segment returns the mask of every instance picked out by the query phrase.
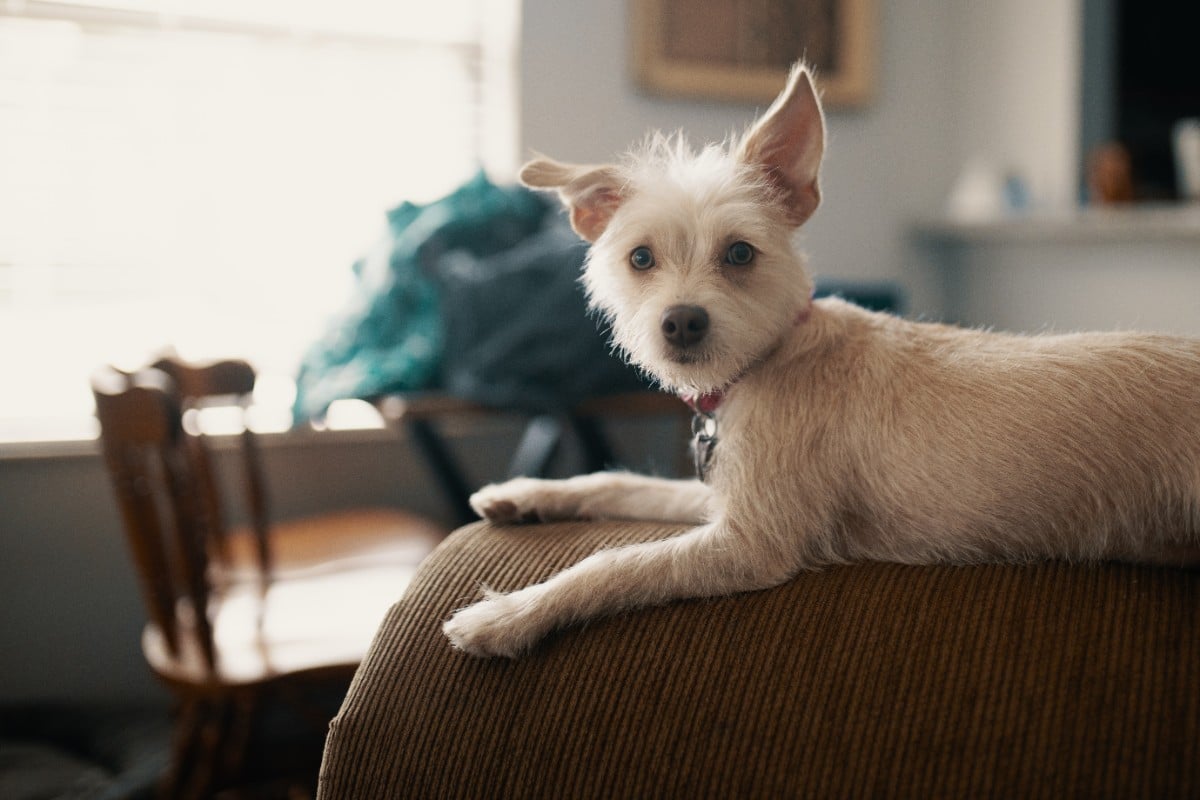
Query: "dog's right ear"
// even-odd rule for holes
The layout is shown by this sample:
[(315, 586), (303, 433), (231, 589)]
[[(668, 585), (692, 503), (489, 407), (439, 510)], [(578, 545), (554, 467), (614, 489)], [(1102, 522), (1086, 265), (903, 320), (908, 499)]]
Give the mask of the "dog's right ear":
[(538, 158), (526, 164), (518, 175), (522, 183), (531, 188), (556, 190), (560, 198), (569, 211), (571, 224), (575, 231), (587, 241), (594, 242), (602, 234), (621, 202), (624, 181), (617, 167), (608, 165), (601, 166), (564, 164), (547, 158)]

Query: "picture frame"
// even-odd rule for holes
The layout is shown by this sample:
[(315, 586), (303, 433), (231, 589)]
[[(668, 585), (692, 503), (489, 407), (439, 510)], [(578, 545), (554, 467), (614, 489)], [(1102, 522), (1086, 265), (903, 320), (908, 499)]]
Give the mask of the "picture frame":
[(636, 81), (649, 92), (665, 95), (761, 103), (770, 102), (783, 86), (790, 64), (802, 57), (814, 69), (826, 108), (854, 108), (868, 104), (874, 89), (875, 22), (874, 0), (632, 0), (633, 67)]

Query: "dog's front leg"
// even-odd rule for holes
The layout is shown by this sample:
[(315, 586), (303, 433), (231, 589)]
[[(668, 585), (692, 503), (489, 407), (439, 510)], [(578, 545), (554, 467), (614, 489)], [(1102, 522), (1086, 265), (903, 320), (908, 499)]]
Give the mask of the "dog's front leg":
[(714, 493), (704, 484), (695, 480), (672, 480), (618, 472), (604, 472), (558, 480), (520, 478), (484, 487), (470, 498), (471, 505), (480, 516), (497, 523), (570, 519), (619, 519), (669, 521), (698, 524), (714, 518)]
[(663, 540), (600, 551), (543, 582), (505, 595), (485, 590), (485, 599), (455, 613), (442, 627), (453, 645), (472, 655), (516, 657), (551, 631), (570, 624), (640, 606), (654, 605), (677, 599), (718, 596), (777, 585), (798, 571), (797, 554), (782, 553), (764, 540), (736, 534), (722, 520)]

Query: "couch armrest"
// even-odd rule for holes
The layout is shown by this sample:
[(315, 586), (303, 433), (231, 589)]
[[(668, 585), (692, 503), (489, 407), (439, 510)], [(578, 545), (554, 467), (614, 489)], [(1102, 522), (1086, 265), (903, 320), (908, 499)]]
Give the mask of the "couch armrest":
[(1200, 791), (1200, 573), (1112, 564), (936, 567), (866, 564), (809, 573), (771, 590), (640, 610), (555, 633), (520, 660), (476, 660), (452, 649), (439, 629), (452, 610), (478, 598), (480, 582), (505, 591), (539, 580), (605, 546), (669, 536), (682, 528), (660, 524), (575, 522), (502, 528), (479, 523), (457, 531), (426, 561), (407, 593), (388, 615), (329, 733), (321, 775), (320, 798), (459, 797), (1010, 796), (1196, 796)]

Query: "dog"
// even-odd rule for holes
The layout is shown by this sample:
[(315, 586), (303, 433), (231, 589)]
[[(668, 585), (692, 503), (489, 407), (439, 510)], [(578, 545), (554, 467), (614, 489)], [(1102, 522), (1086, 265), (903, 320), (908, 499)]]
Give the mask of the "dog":
[(742, 137), (694, 151), (681, 137), (655, 136), (621, 163), (586, 167), (537, 158), (520, 171), (523, 184), (559, 193), (576, 232), (592, 245), (582, 278), (591, 304), (610, 322), (614, 343), (629, 359), (692, 403), (700, 423), (695, 442), (703, 480), (672, 480), (619, 473), (592, 474), (558, 481), (521, 478), (480, 489), (470, 500), (478, 514), (496, 523), (584, 518), (678, 521), (693, 527), (668, 539), (604, 550), (536, 585), (503, 595), (484, 589), (484, 599), (454, 613), (442, 628), (452, 644), (470, 655), (516, 657), (558, 627), (641, 606), (764, 589), (816, 568), (870, 560), (910, 564), (1109, 560), (1180, 566), (1200, 564), (1200, 340), (1135, 333), (1013, 335), (906, 320), (829, 298), (814, 301), (805, 259), (793, 244), (794, 234), (819, 206), (825, 123), (809, 69), (797, 64), (778, 98)]

